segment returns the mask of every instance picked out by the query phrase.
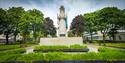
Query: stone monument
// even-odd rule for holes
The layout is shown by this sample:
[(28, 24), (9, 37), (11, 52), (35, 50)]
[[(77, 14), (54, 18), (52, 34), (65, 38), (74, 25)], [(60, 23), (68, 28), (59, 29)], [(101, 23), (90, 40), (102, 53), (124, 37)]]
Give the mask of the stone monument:
[(67, 37), (67, 27), (68, 29), (67, 20), (67, 15), (66, 15), (64, 6), (61, 6), (59, 9), (60, 13), (59, 11), (59, 14), (57, 14), (57, 20), (58, 18), (57, 25), (58, 23), (57, 32), (57, 37)]
[(40, 43), (38, 44), (42, 45), (49, 46), (52, 45), (50, 46), (59, 45), (64, 45), (68, 46), (76, 44), (83, 45), (83, 42), (82, 37), (67, 37), (67, 27), (68, 29), (67, 20), (67, 15), (66, 15), (64, 6), (60, 6), (59, 11), (60, 11), (58, 16), (58, 14), (57, 13), (57, 18), (58, 20), (57, 25), (58, 23), (57, 32), (57, 37), (55, 38), (40, 38)]

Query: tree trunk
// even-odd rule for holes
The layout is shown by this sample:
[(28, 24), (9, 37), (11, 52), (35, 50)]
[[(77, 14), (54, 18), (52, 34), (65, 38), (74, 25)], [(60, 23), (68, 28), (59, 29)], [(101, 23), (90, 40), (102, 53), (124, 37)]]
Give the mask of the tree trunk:
[(92, 32), (90, 32), (91, 40), (92, 43), (93, 39)]
[(115, 34), (112, 35), (113, 41), (117, 40), (116, 39)]
[(16, 38), (18, 34), (17, 29), (17, 27), (14, 33), (14, 42), (16, 42)]
[(18, 35), (14, 35), (14, 42), (16, 42), (16, 36)]
[(105, 47), (105, 33), (103, 33), (103, 44)]
[(9, 39), (8, 32), (6, 35), (6, 44), (10, 44), (9, 43), (8, 37)]
[(35, 42), (36, 40), (36, 36), (34, 35), (36, 35), (35, 31), (36, 33), (35, 29), (35, 25), (33, 25), (33, 38)]

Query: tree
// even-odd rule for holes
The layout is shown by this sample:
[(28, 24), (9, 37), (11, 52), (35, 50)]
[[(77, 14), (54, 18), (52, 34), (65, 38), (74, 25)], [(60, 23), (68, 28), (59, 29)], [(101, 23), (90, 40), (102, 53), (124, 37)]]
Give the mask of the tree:
[(25, 12), (21, 18), (21, 20), (18, 25), (19, 27), (20, 34), (23, 38), (24, 42), (26, 42), (28, 37), (29, 37), (32, 30), (31, 31), (32, 27), (29, 20), (30, 20), (29, 16), (30, 16), (28, 12)]
[(33, 37), (35, 41), (37, 41), (35, 40), (39, 37), (39, 33), (41, 32), (41, 26), (43, 22), (44, 19), (43, 14), (42, 12), (36, 9), (32, 9), (34, 10), (30, 10), (26, 11), (29, 13), (29, 19), (31, 26), (32, 24)]
[(100, 29), (103, 34), (103, 40), (105, 40), (105, 36), (109, 31), (109, 33), (113, 38), (114, 41), (115, 39), (115, 34), (116, 34), (118, 29), (124, 24), (120, 23), (124, 21), (123, 19), (124, 17), (123, 16), (123, 12), (119, 9), (115, 7), (106, 7), (98, 11), (98, 19), (97, 17), (99, 24), (98, 23), (99, 29), (99, 31)]
[(70, 28), (71, 32), (76, 36), (82, 36), (83, 32), (84, 32), (85, 20), (83, 16), (81, 15), (79, 15), (75, 17), (72, 22)]
[(19, 28), (18, 25), (20, 20), (22, 16), (25, 11), (24, 12), (24, 8), (20, 7), (11, 7), (13, 8), (9, 8), (8, 11), (9, 14), (14, 26), (13, 30), (14, 28), (13, 32), (14, 38), (15, 43), (16, 41), (16, 36), (17, 36), (19, 32)]
[(21, 36), (22, 34), (25, 39), (28, 38), (32, 31), (33, 33), (32, 32), (34, 41), (36, 41), (36, 39), (40, 37), (41, 29), (43, 21), (43, 13), (40, 11), (36, 9), (31, 10), (26, 11), (26, 13), (22, 16), (21, 21), (19, 25), (20, 26)]
[(92, 39), (93, 35), (93, 32), (96, 32), (98, 30), (97, 27), (97, 21), (96, 20), (97, 16), (96, 12), (92, 12), (94, 13), (90, 13), (84, 14), (85, 20), (86, 21), (85, 24), (85, 30), (89, 33), (91, 37), (91, 41), (93, 41), (93, 37)]
[(5, 9), (0, 8), (0, 31), (2, 35), (3, 33), (6, 37), (6, 44), (9, 44), (9, 40), (7, 39), (9, 39), (9, 35), (12, 34), (14, 29), (13, 30), (14, 25), (13, 27), (13, 21), (12, 23), (10, 12), (9, 14), (8, 10), (3, 10)]
[(56, 34), (56, 29), (54, 25), (53, 20), (48, 17), (46, 18), (45, 19), (43, 23), (43, 29), (46, 37), (48, 34), (50, 35), (53, 36), (57, 35)]

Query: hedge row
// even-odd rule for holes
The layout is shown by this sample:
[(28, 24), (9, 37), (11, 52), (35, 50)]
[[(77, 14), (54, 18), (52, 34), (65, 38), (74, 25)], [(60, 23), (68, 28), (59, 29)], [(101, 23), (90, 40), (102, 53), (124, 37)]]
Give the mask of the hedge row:
[(87, 49), (87, 46), (83, 45), (79, 45), (75, 44), (76, 45), (72, 45), (68, 47), (69, 46), (37, 46), (33, 49), (37, 51), (48, 50), (58, 50), (71, 49)]
[[(113, 49), (106, 48), (102, 47), (104, 48), (99, 48), (100, 53), (99, 51), (99, 53), (91, 52), (80, 54), (68, 54), (61, 52), (50, 52), (45, 54), (41, 53), (32, 53), (20, 55), (17, 55), (9, 57), (4, 57), (7, 59), (5, 60), (14, 61), (12, 60), (17, 61), (28, 62), (28, 63), (32, 62), (31, 63), (35, 61), (47, 61), (48, 62), (59, 61), (72, 60), (70, 61), (77, 60), (82, 60), (87, 61), (85, 60), (90, 61), (97, 61), (95, 60), (104, 61), (125, 61), (125, 51), (124, 51)], [(13, 57), (15, 58), (12, 58)]]

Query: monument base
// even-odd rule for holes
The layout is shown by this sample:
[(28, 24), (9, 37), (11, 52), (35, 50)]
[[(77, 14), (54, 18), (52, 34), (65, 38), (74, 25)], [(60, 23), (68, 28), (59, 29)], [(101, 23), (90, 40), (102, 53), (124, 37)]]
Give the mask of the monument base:
[(40, 38), (40, 43), (38, 44), (48, 46), (60, 45), (63, 45), (68, 46), (76, 44), (83, 45), (83, 41), (82, 37), (59, 37), (57, 38)]

